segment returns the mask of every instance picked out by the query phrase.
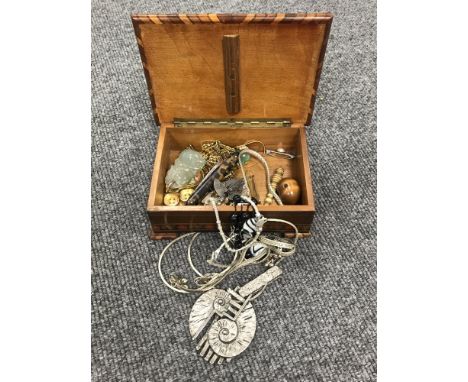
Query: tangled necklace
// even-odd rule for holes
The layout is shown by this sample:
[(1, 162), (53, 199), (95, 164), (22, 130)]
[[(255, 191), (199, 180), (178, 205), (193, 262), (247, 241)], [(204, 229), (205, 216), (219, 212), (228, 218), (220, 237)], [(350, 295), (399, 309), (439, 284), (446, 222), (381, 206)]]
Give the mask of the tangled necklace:
[[(249, 196), (237, 195), (233, 198), (234, 212), (231, 218), (231, 228), (228, 234), (224, 233), (215, 199), (210, 200), (216, 218), (216, 222), (222, 243), (211, 255), (208, 260), (209, 264), (218, 268), (219, 272), (201, 273), (194, 265), (192, 259), (192, 245), (200, 233), (189, 233), (181, 236), (169, 243), (160, 254), (158, 264), (159, 274), (164, 284), (173, 291), (184, 294), (193, 293), (203, 293), (194, 303), (189, 318), (189, 329), (192, 339), (197, 341), (196, 349), (203, 358), (213, 364), (227, 362), (247, 349), (254, 337), (256, 329), (256, 316), (252, 302), (262, 294), (268, 284), (280, 276), (282, 272), (278, 265), (283, 259), (295, 254), (298, 232), (297, 228), (293, 223), (280, 219), (265, 218), (259, 211), (255, 202)], [(171, 246), (188, 236), (192, 236), (187, 249), (187, 261), (196, 275), (190, 286), (186, 278), (173, 274), (166, 278), (162, 268), (163, 260)], [(243, 267), (255, 264), (265, 264), (267, 270), (246, 284), (235, 288), (221, 289), (217, 287), (225, 278)], [(282, 223), (290, 226), (296, 233), (295, 238), (291, 240), (264, 234), (263, 227), (269, 222)], [(260, 155), (244, 146), (241, 150), (239, 156), (246, 153), (261, 161), (269, 178), (268, 166)], [(226, 264), (220, 261), (219, 256), (224, 249), (233, 255), (232, 260)], [(275, 198), (279, 199), (269, 183), (267, 185)], [(245, 178), (242, 162), (239, 158), (239, 165)]]

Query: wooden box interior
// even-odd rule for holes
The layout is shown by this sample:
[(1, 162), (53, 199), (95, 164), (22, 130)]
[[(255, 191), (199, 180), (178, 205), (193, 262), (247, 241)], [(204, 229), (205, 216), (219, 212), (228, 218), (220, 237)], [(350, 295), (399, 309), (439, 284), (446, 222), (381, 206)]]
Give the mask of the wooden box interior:
[[(165, 189), (165, 174), (182, 150), (191, 145), (195, 149), (201, 150), (201, 142), (216, 139), (230, 146), (238, 146), (249, 140), (257, 140), (263, 143), (266, 148), (273, 149), (283, 148), (288, 152), (293, 152), (296, 156), (293, 160), (269, 155), (264, 156), (271, 171), (281, 166), (285, 171), (284, 177), (293, 177), (298, 181), (302, 189), (300, 202), (293, 206), (279, 206), (275, 204), (268, 206), (260, 206), (260, 210), (277, 209), (305, 208), (314, 209), (314, 204), (307, 149), (305, 142), (304, 132), (302, 128), (281, 127), (263, 128), (246, 127), (242, 128), (236, 127), (199, 127), (195, 128), (185, 127), (165, 128), (164, 133), (160, 138), (152, 182), (150, 196), (148, 202), (148, 209), (161, 211), (173, 209), (175, 207), (163, 206), (163, 200)], [(253, 158), (243, 168), (254, 175), (256, 187), (259, 197), (262, 202), (266, 194), (266, 177), (264, 168), (258, 160)], [(203, 209), (212, 210), (211, 206), (177, 206), (178, 209), (190, 211)], [(250, 146), (261, 152), (264, 148), (259, 144), (255, 143)], [(235, 175), (241, 177), (240, 169)]]

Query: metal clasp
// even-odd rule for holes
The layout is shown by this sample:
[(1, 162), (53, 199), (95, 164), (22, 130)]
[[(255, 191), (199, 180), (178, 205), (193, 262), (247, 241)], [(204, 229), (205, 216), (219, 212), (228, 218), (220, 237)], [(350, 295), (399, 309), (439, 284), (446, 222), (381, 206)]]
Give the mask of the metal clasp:
[(297, 156), (296, 155), (289, 153), (287, 153), (284, 149), (280, 148), (279, 148), (276, 150), (266, 149), (265, 152), (266, 155), (269, 155), (275, 157), (279, 157), (289, 159), (293, 159)]

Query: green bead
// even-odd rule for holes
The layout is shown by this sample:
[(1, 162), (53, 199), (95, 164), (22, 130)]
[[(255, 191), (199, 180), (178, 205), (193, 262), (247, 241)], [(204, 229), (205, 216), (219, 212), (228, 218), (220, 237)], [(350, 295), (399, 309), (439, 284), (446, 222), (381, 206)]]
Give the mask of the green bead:
[(244, 154), (241, 154), (240, 159), (241, 163), (244, 164), (250, 160), (250, 155), (246, 153), (242, 153)]

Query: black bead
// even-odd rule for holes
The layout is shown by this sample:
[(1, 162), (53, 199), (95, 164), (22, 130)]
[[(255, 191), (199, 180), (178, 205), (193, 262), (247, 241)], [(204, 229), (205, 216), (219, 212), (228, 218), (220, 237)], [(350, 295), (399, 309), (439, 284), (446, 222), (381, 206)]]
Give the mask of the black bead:
[(230, 218), (231, 224), (236, 225), (237, 225), (237, 224), (239, 220), (239, 213), (235, 213), (233, 214), (232, 214)]
[(243, 202), (243, 200), (240, 195), (233, 195), (232, 197), (232, 201), (234, 204), (238, 204)]

